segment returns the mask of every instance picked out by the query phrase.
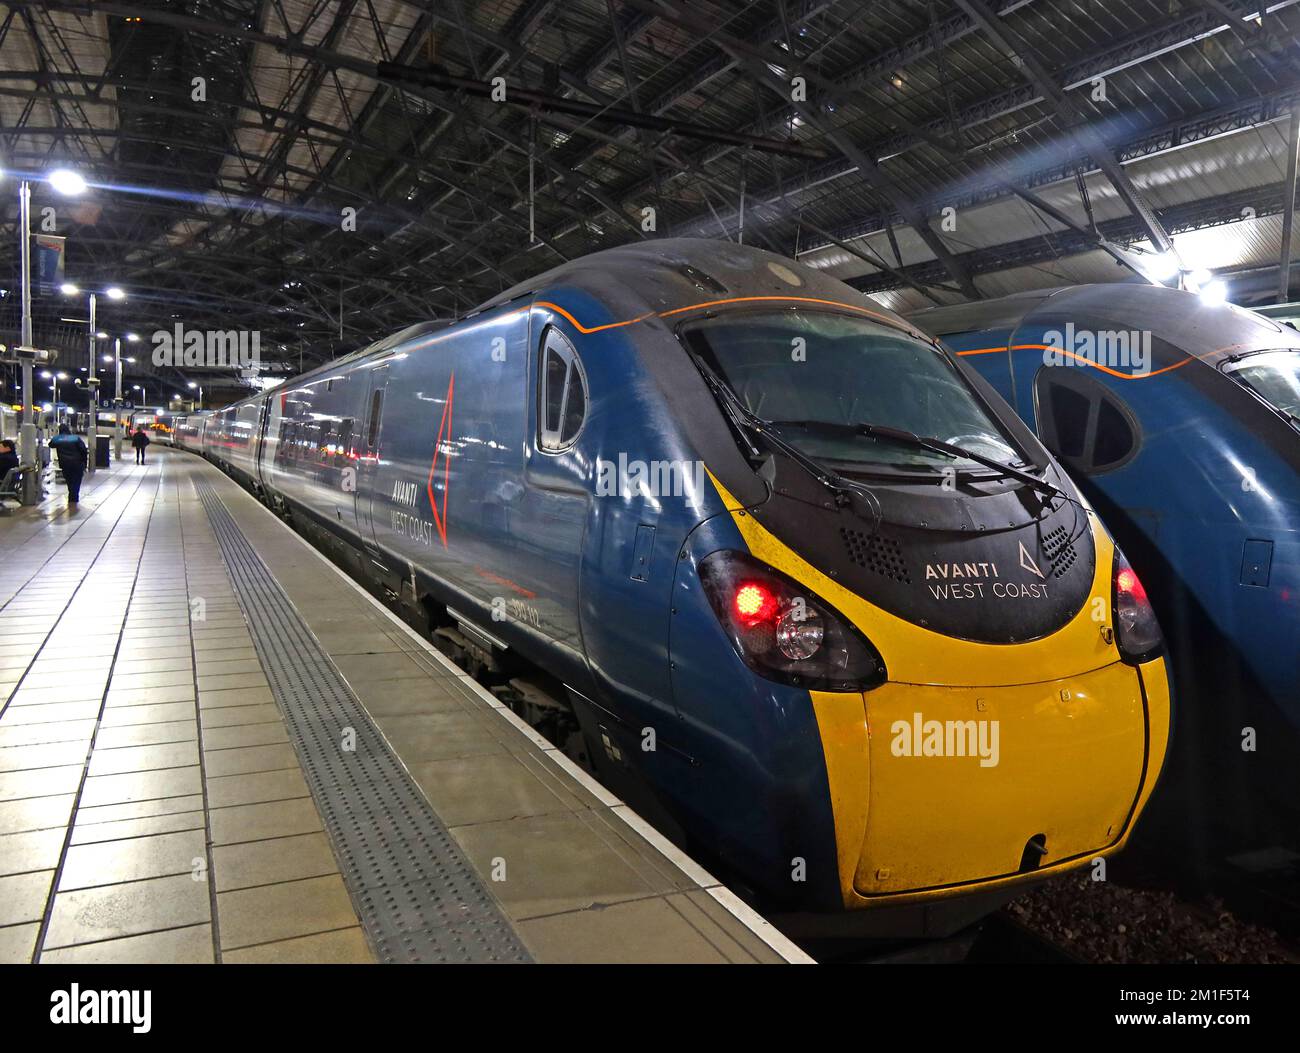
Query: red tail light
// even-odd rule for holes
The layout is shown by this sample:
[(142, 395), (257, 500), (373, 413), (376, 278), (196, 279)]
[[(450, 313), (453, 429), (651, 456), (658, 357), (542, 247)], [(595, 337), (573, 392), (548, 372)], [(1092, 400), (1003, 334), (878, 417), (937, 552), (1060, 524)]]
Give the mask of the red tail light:
[(883, 660), (868, 640), (834, 608), (799, 584), (744, 553), (719, 550), (702, 561), (697, 569), (707, 597), (739, 657), (757, 674), (776, 681), (812, 689), (836, 691), (864, 691), (884, 682), (886, 674)]
[(1116, 588), (1120, 593), (1132, 598), (1136, 602), (1147, 603), (1147, 594), (1136, 574), (1132, 569), (1128, 568), (1120, 571), (1116, 576)]
[(1163, 637), (1154, 611), (1150, 603), (1144, 586), (1120, 550), (1116, 548), (1114, 554), (1113, 587), (1113, 605), (1117, 644), (1122, 656), (1132, 662), (1145, 661), (1159, 652), (1163, 645)]
[(757, 583), (749, 582), (740, 585), (735, 594), (735, 609), (740, 620), (748, 627), (753, 627), (762, 622), (770, 620), (776, 615), (778, 607), (776, 598), (770, 590)]

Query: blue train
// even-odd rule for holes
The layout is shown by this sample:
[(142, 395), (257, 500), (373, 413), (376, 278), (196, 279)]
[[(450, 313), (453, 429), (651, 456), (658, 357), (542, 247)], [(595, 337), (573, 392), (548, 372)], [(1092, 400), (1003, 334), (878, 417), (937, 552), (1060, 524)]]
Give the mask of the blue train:
[(912, 318), (980, 372), (1016, 409), (1074, 476), (1141, 574), (1170, 643), (1178, 709), (1173, 756), (1160, 811), (1191, 822), (1208, 847), (1300, 846), (1300, 558), (1300, 332), (1258, 314), (1226, 304), (1207, 304), (1191, 293), (1146, 285), (1097, 285), (1042, 290), (991, 301), (921, 311)]
[(938, 932), (970, 920), (1033, 880), (1117, 851), (1129, 837), (1162, 768), (1170, 717), (1162, 638), (1138, 578), (1056, 462), (989, 386), (914, 328), (841, 283), (765, 251), (725, 243), (669, 240), (609, 250), (559, 267), (499, 296), (464, 320), (418, 325), (252, 399), (176, 425), (179, 444), (211, 458), (421, 625), (553, 739), (572, 745), (624, 799), (764, 903), (793, 915), (872, 918), (871, 932)]

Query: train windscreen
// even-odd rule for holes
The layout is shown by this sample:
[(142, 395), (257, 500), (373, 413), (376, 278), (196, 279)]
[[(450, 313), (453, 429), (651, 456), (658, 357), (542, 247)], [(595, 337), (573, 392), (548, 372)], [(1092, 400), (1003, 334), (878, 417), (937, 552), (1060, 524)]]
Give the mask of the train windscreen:
[(1300, 419), (1300, 350), (1290, 349), (1252, 354), (1226, 367), (1225, 372), (1252, 390), (1261, 398), (1296, 421)]
[(904, 470), (982, 469), (976, 461), (857, 432), (853, 428), (867, 423), (944, 441), (1001, 462), (1027, 464), (1025, 457), (947, 357), (933, 347), (883, 325), (864, 319), (831, 313), (788, 310), (730, 313), (685, 326), (681, 336), (706, 367), (729, 386), (750, 413), (771, 424), (782, 438), (811, 457), (848, 466), (864, 464)]

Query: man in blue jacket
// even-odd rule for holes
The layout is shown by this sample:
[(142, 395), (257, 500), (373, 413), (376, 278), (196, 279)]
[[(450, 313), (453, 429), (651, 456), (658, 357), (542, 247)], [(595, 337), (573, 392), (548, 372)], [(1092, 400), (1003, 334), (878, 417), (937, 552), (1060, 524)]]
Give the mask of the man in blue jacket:
[(59, 434), (50, 441), (49, 445), (57, 456), (59, 465), (68, 489), (68, 499), (70, 506), (79, 503), (79, 493), (82, 480), (88, 460), (87, 447), (80, 437), (72, 435), (69, 427), (66, 423), (59, 426)]

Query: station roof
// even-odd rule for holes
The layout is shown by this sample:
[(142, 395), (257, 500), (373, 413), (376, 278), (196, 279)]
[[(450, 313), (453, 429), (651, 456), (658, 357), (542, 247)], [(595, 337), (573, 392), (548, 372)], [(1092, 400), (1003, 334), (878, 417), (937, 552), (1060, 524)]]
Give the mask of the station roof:
[[(794, 255), (903, 311), (1034, 287), (1137, 277), (1132, 265), (1173, 244), (1184, 259), (1249, 276), (1278, 256), (1288, 112), (1300, 102), (1300, 0), (1272, 3), (1261, 22), (1245, 0), (702, 0), (329, 0), (11, 0), (0, 15), (0, 164), (12, 174), (76, 168), (92, 188), (75, 202), (35, 183), (34, 216), (52, 204), (67, 240), (67, 277), (86, 289), (118, 284), (130, 292), (125, 304), (100, 304), (109, 328), (258, 329), (264, 355), (304, 370), (422, 320), (457, 317), (531, 276), (596, 249), (662, 236), (723, 237)], [(1, 279), (0, 343), (17, 331), (16, 194), (0, 183), (10, 276)], [(38, 343), (84, 349), (86, 331), (63, 302), (40, 302)]]

